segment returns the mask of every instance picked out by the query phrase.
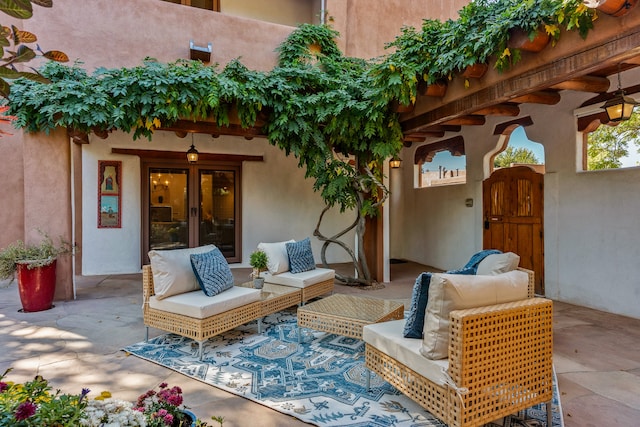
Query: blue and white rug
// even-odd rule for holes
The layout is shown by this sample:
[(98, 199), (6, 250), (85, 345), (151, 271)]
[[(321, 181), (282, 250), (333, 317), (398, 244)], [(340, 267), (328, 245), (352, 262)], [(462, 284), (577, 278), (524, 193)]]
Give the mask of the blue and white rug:
[[(257, 323), (253, 322), (217, 336), (205, 343), (203, 361), (198, 360), (198, 344), (192, 340), (173, 334), (166, 334), (153, 339), (126, 347), (125, 351), (216, 387), (318, 426), (421, 426), (445, 427), (447, 426), (376, 375), (371, 374), (371, 390), (366, 389), (367, 372), (364, 363), (364, 343), (360, 340), (303, 329), (303, 343), (298, 344), (298, 331), (295, 313), (285, 311), (268, 316), (263, 320), (264, 334), (257, 334)], [(527, 421), (519, 414), (487, 426), (546, 426), (545, 404), (527, 410)], [(563, 427), (556, 389), (554, 411), (554, 427)]]

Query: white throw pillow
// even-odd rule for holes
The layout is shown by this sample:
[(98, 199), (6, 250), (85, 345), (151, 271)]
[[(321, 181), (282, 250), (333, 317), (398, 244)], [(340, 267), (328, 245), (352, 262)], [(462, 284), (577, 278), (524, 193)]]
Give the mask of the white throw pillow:
[(528, 298), (528, 274), (522, 271), (516, 270), (494, 276), (462, 275), (439, 273), (433, 273), (429, 286), (429, 293), (424, 325), (423, 344), (420, 352), (426, 357), (434, 360), (448, 358), (449, 332), (449, 316), (451, 311), (522, 300)]
[(478, 265), (476, 275), (495, 275), (515, 270), (519, 266), (520, 257), (516, 254), (512, 252), (505, 253), (488, 255)]
[(289, 262), (286, 247), (286, 243), (293, 243), (296, 241), (292, 239), (292, 240), (270, 243), (266, 243), (262, 242), (258, 244), (257, 249), (265, 252), (268, 259), (267, 265), (268, 269), (271, 274), (277, 274), (285, 272), (289, 270)]
[(153, 276), (155, 297), (159, 300), (175, 295), (196, 290), (200, 290), (200, 286), (196, 278), (191, 265), (190, 255), (212, 251), (216, 247), (213, 245), (209, 245), (193, 248), (170, 250), (153, 250), (149, 251), (149, 255)]

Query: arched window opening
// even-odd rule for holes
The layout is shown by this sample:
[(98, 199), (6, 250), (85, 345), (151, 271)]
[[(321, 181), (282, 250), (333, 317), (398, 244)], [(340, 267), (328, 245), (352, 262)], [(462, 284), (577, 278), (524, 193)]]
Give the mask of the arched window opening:
[(511, 132), (507, 134), (506, 138), (501, 138), (502, 148), (494, 153), (491, 159), (491, 171), (507, 167), (513, 167), (526, 165), (539, 173), (545, 173), (545, 166), (544, 147), (540, 144), (529, 139), (523, 126), (517, 126)]
[(433, 187), (438, 186), (460, 184), (466, 183), (466, 157), (464, 149), (464, 140), (460, 135), (453, 138), (422, 146), (417, 149), (415, 153), (415, 163), (417, 167), (418, 178), (416, 182), (418, 188)]

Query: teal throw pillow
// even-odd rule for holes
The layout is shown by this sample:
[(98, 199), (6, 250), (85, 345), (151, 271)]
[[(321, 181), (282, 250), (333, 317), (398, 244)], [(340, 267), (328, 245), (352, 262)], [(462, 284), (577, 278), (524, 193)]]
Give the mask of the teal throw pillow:
[(199, 254), (191, 254), (190, 257), (192, 268), (199, 284), (204, 293), (208, 296), (214, 296), (230, 288), (234, 285), (234, 279), (229, 266), (226, 260), (218, 248), (214, 248), (212, 251)]
[(299, 273), (312, 270), (316, 268), (311, 247), (310, 238), (305, 239), (298, 242), (286, 243), (286, 248), (289, 260), (289, 271), (292, 273)]

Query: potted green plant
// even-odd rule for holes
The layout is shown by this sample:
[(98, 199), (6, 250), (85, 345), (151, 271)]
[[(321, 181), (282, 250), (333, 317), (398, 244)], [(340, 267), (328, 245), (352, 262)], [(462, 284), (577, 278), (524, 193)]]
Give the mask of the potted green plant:
[(261, 272), (267, 270), (268, 258), (267, 254), (261, 250), (255, 250), (250, 256), (250, 264), (253, 269), (252, 275), (253, 279), (254, 287), (257, 289), (261, 289), (264, 283), (264, 279), (261, 275)]
[(48, 235), (42, 233), (43, 239), (38, 245), (27, 245), (21, 240), (9, 245), (0, 251), (0, 280), (9, 280), (10, 285), (17, 276), (19, 294), (24, 312), (36, 312), (52, 308), (55, 291), (56, 277), (56, 265), (57, 257), (64, 254), (69, 254), (75, 249), (73, 245), (60, 239), (60, 243), (56, 245)]

